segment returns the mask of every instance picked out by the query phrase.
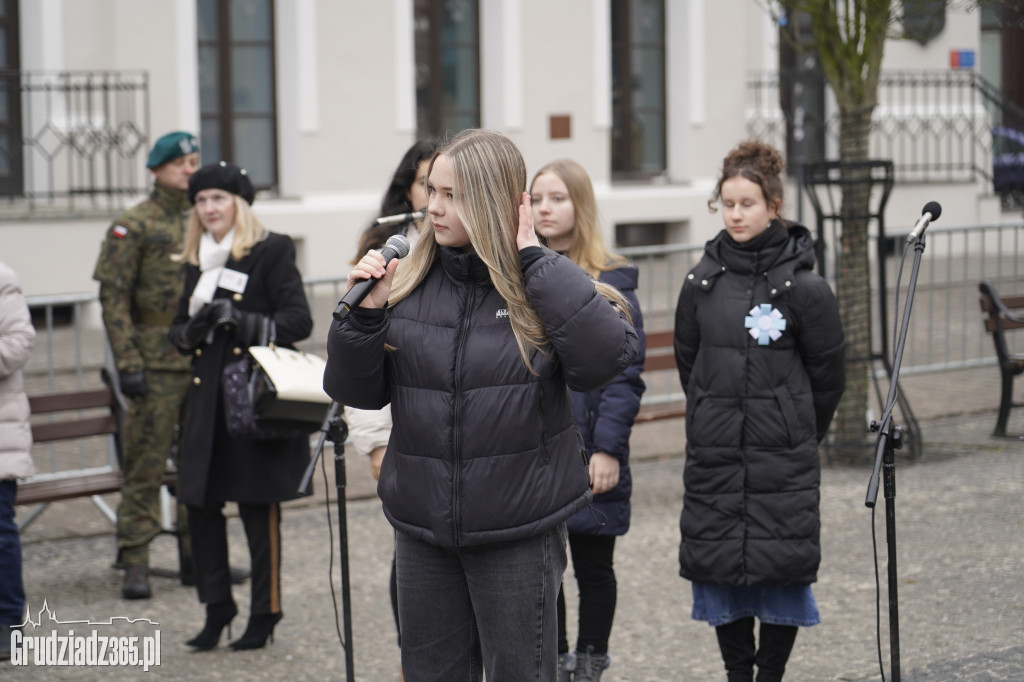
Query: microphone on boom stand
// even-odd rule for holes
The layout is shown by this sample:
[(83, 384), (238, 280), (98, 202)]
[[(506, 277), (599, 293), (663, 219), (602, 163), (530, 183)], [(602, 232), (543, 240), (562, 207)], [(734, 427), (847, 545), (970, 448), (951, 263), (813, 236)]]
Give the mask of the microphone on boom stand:
[[(901, 682), (900, 663), (898, 601), (898, 584), (895, 512), (895, 450), (902, 446), (903, 430), (901, 426), (893, 423), (892, 413), (898, 398), (898, 381), (916, 287), (921, 259), (925, 246), (923, 235), (929, 224), (941, 215), (941, 205), (933, 201), (926, 204), (919, 219), (907, 239), (907, 245), (903, 253), (904, 260), (910, 244), (914, 244), (914, 256), (902, 319), (896, 332), (896, 339), (888, 395), (880, 420), (870, 422), (871, 430), (878, 433), (875, 449), (875, 460), (864, 504), (874, 510), (881, 475), (884, 489), (888, 569), (888, 588), (890, 639), (890, 670), (892, 682)], [(898, 299), (900, 284), (898, 276), (895, 290)], [(901, 260), (900, 273), (903, 265)]]
[(426, 209), (408, 213), (397, 214), (378, 218), (373, 222), (372, 226), (387, 225), (401, 225), (416, 221), (422, 220), (426, 215)]
[(915, 242), (928, 226), (931, 222), (936, 220), (940, 217), (942, 210), (941, 206), (938, 202), (932, 201), (926, 204), (923, 208), (921, 216), (908, 236), (906, 241), (909, 243)]

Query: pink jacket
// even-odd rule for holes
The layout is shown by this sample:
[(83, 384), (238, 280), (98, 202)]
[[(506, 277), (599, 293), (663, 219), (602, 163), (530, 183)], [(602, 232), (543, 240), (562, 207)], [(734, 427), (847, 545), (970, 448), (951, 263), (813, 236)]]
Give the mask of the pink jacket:
[(30, 409), (24, 386), (22, 371), (28, 360), (35, 340), (35, 332), (27, 305), (14, 270), (0, 261), (0, 480), (27, 478), (35, 473), (31, 453), (32, 439), (30, 423)]

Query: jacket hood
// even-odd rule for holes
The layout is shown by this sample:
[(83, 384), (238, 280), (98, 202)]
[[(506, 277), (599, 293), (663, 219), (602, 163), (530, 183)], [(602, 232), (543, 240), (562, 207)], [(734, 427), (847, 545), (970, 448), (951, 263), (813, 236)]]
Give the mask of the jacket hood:
[[(742, 273), (763, 272), (770, 285), (770, 293), (773, 298), (795, 285), (795, 274), (797, 270), (812, 270), (815, 262), (814, 240), (809, 230), (798, 223), (789, 223), (786, 229), (786, 239), (769, 243), (759, 251), (745, 251), (735, 248), (727, 232), (723, 230), (706, 244), (704, 258), (687, 274), (687, 281), (707, 291), (712, 288), (718, 276), (727, 271)], [(773, 221), (773, 225), (780, 225), (779, 221)]]

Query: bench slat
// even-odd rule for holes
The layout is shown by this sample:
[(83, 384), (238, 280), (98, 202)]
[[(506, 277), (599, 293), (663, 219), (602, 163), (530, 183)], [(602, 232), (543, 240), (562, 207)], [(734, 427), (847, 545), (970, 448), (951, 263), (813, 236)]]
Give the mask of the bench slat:
[(674, 354), (660, 354), (647, 354), (645, 357), (644, 371), (649, 372), (676, 369), (676, 364)]
[[(31, 425), (33, 441), (39, 443), (70, 441), (97, 436), (113, 437), (117, 443), (119, 430), (119, 405), (111, 387), (103, 387), (27, 396), (33, 420)], [(16, 501), (18, 505), (35, 504), (119, 492), (124, 484), (123, 472), (115, 469), (105, 471), (71, 469), (41, 476), (18, 485)], [(91, 411), (87, 416), (79, 416), (76, 412)]]
[(30, 407), (32, 414), (42, 414), (72, 410), (105, 407), (110, 407), (114, 405), (114, 397), (112, 391), (108, 388), (98, 388), (79, 391), (56, 393), (41, 395), (29, 396)]
[(104, 435), (111, 435), (117, 433), (118, 429), (117, 419), (112, 415), (90, 417), (68, 421), (48, 423), (44, 422), (32, 424), (32, 433), (34, 442), (39, 443)]
[[(72, 476), (19, 483), (17, 490), (16, 505), (25, 505), (41, 503), (120, 492), (123, 486), (123, 473), (119, 470), (93, 474)], [(162, 478), (163, 485), (174, 487), (177, 482), (177, 473), (167, 471)]]
[[(676, 365), (674, 353), (674, 330), (663, 330), (646, 333), (646, 350), (644, 372), (651, 372), (671, 370), (676, 370)], [(643, 405), (634, 420), (635, 425), (667, 419), (673, 419), (685, 417), (685, 400), (679, 402)]]
[(665, 404), (642, 406), (634, 420), (634, 424), (646, 423), (660, 420), (681, 418), (685, 417), (686, 411), (685, 402), (675, 404)]
[[(984, 320), (984, 324), (986, 332), (991, 333), (995, 332), (997, 328), (996, 321), (996, 316), (993, 314), (989, 314)], [(1024, 322), (1019, 322), (1005, 318), (1002, 321), (1004, 331), (1005, 330), (1010, 330), (1024, 328)]]
[(16, 504), (21, 505), (62, 500), (94, 495), (111, 493), (120, 491), (123, 485), (123, 475), (121, 471), (117, 470), (103, 473), (23, 483), (18, 485), (17, 492)]

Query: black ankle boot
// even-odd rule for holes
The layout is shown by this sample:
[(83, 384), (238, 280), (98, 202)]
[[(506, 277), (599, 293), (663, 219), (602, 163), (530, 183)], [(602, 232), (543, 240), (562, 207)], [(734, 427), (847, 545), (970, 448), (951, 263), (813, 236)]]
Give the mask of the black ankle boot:
[(247, 650), (263, 648), (268, 638), (273, 642), (273, 631), (276, 625), (283, 617), (283, 612), (267, 614), (252, 614), (250, 618), (245, 631), (239, 639), (228, 644), (233, 650)]
[(122, 588), (122, 597), (127, 600), (140, 599), (149, 599), (152, 595), (150, 584), (148, 579), (149, 571), (147, 564), (131, 564), (126, 566), (124, 580)]
[(230, 623), (237, 614), (237, 606), (232, 602), (217, 604), (211, 604), (206, 606), (206, 622), (201, 632), (194, 638), (185, 643), (189, 646), (194, 647), (198, 650), (209, 650), (214, 648), (218, 645), (221, 633), (225, 626), (228, 630), (229, 639), (231, 635)]

